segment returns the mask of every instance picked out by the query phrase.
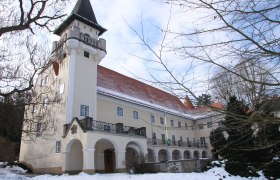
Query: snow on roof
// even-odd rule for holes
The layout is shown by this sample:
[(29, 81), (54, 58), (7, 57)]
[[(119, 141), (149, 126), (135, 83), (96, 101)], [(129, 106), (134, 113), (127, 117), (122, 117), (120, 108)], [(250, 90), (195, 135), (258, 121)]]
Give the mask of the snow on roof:
[(98, 93), (127, 101), (145, 106), (167, 112), (168, 113), (183, 117), (188, 118), (193, 120), (215, 115), (217, 114), (217, 112), (211, 111), (208, 108), (202, 111), (188, 110), (180, 100), (179, 98), (164, 91), (139, 81), (116, 72), (101, 66), (98, 66), (97, 70), (97, 84), (98, 88), (97, 91)]

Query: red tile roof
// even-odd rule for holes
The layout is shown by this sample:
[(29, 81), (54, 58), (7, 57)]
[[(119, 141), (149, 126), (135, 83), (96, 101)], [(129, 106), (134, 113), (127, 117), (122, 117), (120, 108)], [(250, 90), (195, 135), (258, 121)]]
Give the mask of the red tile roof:
[(180, 112), (184, 113), (186, 112), (186, 108), (183, 103), (179, 100), (179, 98), (157, 88), (151, 86), (139, 81), (116, 72), (101, 66), (98, 66), (97, 71), (97, 86), (103, 88), (117, 92), (146, 102), (150, 104), (154, 104), (160, 106)]
[(187, 109), (194, 109), (194, 107), (188, 96), (186, 96), (184, 100), (184, 104)]
[(211, 105), (210, 106), (214, 108), (220, 109), (224, 109), (224, 107), (220, 102), (216, 102)]

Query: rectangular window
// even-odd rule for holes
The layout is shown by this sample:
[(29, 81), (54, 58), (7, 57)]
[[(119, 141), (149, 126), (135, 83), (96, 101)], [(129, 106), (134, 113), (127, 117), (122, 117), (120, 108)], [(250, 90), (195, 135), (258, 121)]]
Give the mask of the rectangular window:
[(64, 92), (64, 84), (61, 84), (59, 88), (59, 94), (63, 94)]
[(185, 128), (188, 129), (188, 126), (186, 122), (185, 124)]
[(178, 121), (178, 127), (181, 128), (181, 123), (182, 122)]
[(180, 140), (178, 141), (178, 145), (181, 146), (183, 145), (183, 138), (184, 137), (180, 136)]
[(152, 139), (153, 145), (154, 145), (158, 144), (156, 142), (156, 133), (152, 132)]
[(201, 144), (205, 144), (205, 137), (200, 137), (200, 140)]
[(162, 143), (165, 144), (166, 144), (165, 134), (161, 134), (162, 139)]
[(176, 143), (175, 135), (172, 135), (172, 142), (174, 146)]
[(80, 116), (88, 117), (89, 115), (89, 106), (85, 105), (81, 105), (80, 108)]
[(56, 141), (56, 146), (55, 151), (56, 153), (60, 153), (61, 149), (61, 141)]
[(137, 111), (133, 111), (133, 119), (138, 119), (138, 112)]
[(41, 135), (41, 123), (37, 123), (36, 128), (36, 137), (42, 136)]
[(203, 124), (198, 124), (198, 126), (199, 130), (203, 129), (203, 127), (204, 129)]
[(117, 107), (117, 115), (119, 116), (123, 116), (123, 108), (119, 107)]
[(154, 132), (152, 132), (152, 138), (155, 139), (156, 139), (156, 133)]
[(164, 118), (162, 117), (160, 117), (160, 124), (164, 125)]
[(40, 84), (40, 86), (43, 86), (44, 84), (44, 79), (41, 79)]
[(84, 57), (89, 58), (89, 52), (85, 51), (84, 52)]
[(175, 121), (171, 120), (170, 119), (171, 127), (174, 127), (174, 122)]
[(33, 115), (36, 111), (36, 105), (34, 105), (36, 104), (32, 105), (32, 113)]
[(207, 122), (207, 127), (210, 128), (212, 127), (212, 122)]
[(104, 131), (111, 131), (111, 127), (107, 124), (105, 124), (104, 127)]
[(190, 147), (191, 147), (191, 143), (189, 139), (189, 137), (186, 138), (187, 142), (187, 146)]
[(151, 115), (150, 117), (150, 121), (151, 123), (155, 123), (155, 119), (154, 115)]
[(46, 108), (48, 104), (48, 98), (45, 98), (43, 101), (43, 107)]
[(47, 84), (49, 79), (49, 77), (47, 76), (45, 76), (45, 84)]

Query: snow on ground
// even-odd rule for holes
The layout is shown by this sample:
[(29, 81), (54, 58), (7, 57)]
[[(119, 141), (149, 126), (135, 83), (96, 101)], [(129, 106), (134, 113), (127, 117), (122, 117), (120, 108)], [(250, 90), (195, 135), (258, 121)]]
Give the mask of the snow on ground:
[(157, 179), (164, 180), (220, 180), (224, 179), (231, 180), (248, 180), (246, 179), (255, 180), (267, 180), (263, 175), (257, 178), (244, 178), (237, 176), (232, 176), (227, 173), (222, 167), (216, 167), (211, 169), (206, 172), (200, 173), (167, 173), (147, 174), (143, 174), (135, 175), (123, 173), (109, 174), (100, 174), (90, 175), (83, 173), (76, 175), (66, 175), (68, 174), (58, 176), (50, 175), (41, 175), (31, 178), (27, 177), (24, 170), (18, 167), (11, 168), (0, 168), (0, 180), (159, 180)]

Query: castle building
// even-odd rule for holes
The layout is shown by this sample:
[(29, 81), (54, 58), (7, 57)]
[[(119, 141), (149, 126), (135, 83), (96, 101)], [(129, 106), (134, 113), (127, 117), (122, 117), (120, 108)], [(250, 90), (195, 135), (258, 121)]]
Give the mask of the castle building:
[[(211, 158), (211, 147), (208, 139), (211, 130), (217, 127), (219, 121), (223, 119), (222, 115), (207, 107), (194, 108), (188, 98), (182, 103), (179, 98), (161, 90), (98, 65), (106, 55), (106, 41), (100, 37), (106, 30), (97, 21), (89, 0), (78, 0), (70, 16), (53, 32), (61, 37), (59, 41), (53, 43), (53, 52), (48, 65), (39, 75), (35, 89), (34, 98), (38, 99), (43, 103), (26, 108), (25, 116), (33, 115), (35, 119), (32, 125), (24, 125), (24, 129), (36, 125), (36, 133), (31, 141), (21, 141), (20, 161), (32, 168), (34, 172), (60, 173), (83, 172), (89, 173), (102, 172), (126, 172), (126, 162), (130, 159), (138, 159), (145, 155), (147, 163), (154, 163), (166, 161), (177, 161), (206, 158)], [(45, 138), (44, 135), (51, 124), (54, 131)], [(220, 104), (214, 104), (216, 108)]]

